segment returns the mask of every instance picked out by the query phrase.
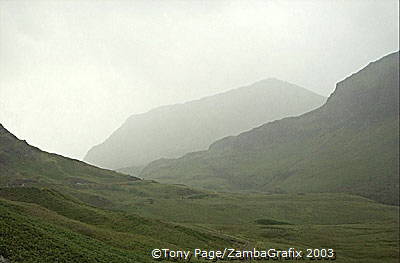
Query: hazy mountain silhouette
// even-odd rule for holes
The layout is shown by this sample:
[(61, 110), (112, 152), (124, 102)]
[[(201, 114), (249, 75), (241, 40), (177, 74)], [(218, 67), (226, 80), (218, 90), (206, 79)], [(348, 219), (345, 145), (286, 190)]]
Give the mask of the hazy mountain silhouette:
[(399, 149), (399, 53), (396, 52), (370, 64), (360, 71), (338, 83), (335, 91), (322, 107), (298, 117), (293, 117), (268, 123), (238, 136), (227, 137), (211, 145), (208, 151), (192, 153), (176, 160), (159, 160), (152, 163), (142, 171), (141, 177), (154, 179), (164, 182), (182, 183), (199, 187), (221, 190), (252, 190), (272, 192), (347, 192), (364, 196), (386, 203), (399, 204)]
[(181, 156), (189, 152), (207, 149), (211, 143), (228, 135), (235, 135), (270, 121), (307, 112), (323, 104), (326, 98), (295, 85), (275, 79), (267, 79), (245, 87), (182, 104), (161, 107), (142, 114), (132, 116), (103, 143), (92, 148), (83, 160), (102, 167), (117, 169), (132, 166), (141, 166), (160, 158), (173, 158)]

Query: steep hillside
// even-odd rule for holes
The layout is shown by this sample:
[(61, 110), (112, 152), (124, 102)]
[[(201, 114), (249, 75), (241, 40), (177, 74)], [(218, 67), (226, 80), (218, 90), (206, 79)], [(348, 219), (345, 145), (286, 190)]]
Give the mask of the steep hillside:
[(182, 183), (194, 186), (219, 190), (279, 192), (347, 192), (360, 195), (389, 204), (399, 204), (399, 153), (398, 149), (399, 137), (399, 53), (396, 52), (370, 64), (362, 70), (338, 83), (335, 91), (323, 106), (309, 113), (302, 115), (268, 123), (238, 136), (228, 137), (214, 143), (207, 151), (192, 153), (178, 159), (155, 161), (143, 170), (141, 177), (155, 179), (162, 182)]
[(130, 180), (138, 180), (138, 178), (117, 173), (113, 171), (98, 168), (79, 161), (54, 154), (50, 154), (28, 144), (26, 141), (20, 140), (7, 130), (0, 124), (0, 186), (27, 186), (31, 185), (40, 186), (60, 184), (66, 186), (87, 185), (97, 183), (102, 183), (123, 181)]
[(211, 143), (228, 135), (235, 135), (269, 121), (302, 114), (324, 104), (325, 98), (321, 96), (295, 85), (275, 79), (267, 79), (248, 86), (229, 91), (221, 94), (182, 104), (161, 107), (146, 113), (132, 116), (103, 143), (92, 148), (87, 154), (84, 160), (90, 163), (103, 167), (115, 169), (133, 166), (141, 166), (160, 158), (171, 158), (178, 157), (190, 152), (207, 149)]

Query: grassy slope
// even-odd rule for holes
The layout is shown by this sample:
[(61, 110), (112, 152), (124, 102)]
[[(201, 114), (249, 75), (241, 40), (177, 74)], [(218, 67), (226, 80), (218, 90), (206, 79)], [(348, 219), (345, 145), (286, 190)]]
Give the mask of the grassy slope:
[(37, 148), (29, 145), (24, 141), (20, 140), (13, 135), (0, 125), (0, 166), (1, 170), (0, 179), (0, 185), (16, 186), (25, 185), (48, 185), (61, 184), (66, 185), (89, 184), (115, 182), (128, 180), (135, 180), (136, 178), (120, 174), (110, 170), (101, 169), (76, 160), (57, 155), (44, 152)]
[(361, 223), (382, 221), (388, 218), (396, 218), (397, 207), (383, 205), (362, 197), (343, 194), (329, 194), (325, 193), (317, 194), (256, 194), (218, 193), (191, 189), (181, 185), (168, 185), (145, 181), (122, 184), (110, 188), (82, 189), (83, 192), (96, 193), (112, 201), (115, 209), (133, 212), (145, 216), (183, 223), (200, 223), (233, 224), (252, 223), (259, 218), (266, 218), (296, 224), (330, 224)]
[(143, 170), (140, 176), (168, 183), (182, 183), (197, 187), (226, 191), (231, 191), (298, 192), (347, 192), (364, 196), (384, 203), (399, 204), (399, 164), (398, 160), (399, 128), (398, 106), (399, 102), (398, 52), (375, 62), (338, 84), (336, 90), (322, 107), (304, 115), (272, 122), (234, 137), (228, 137), (213, 144), (208, 151), (192, 153), (178, 159), (160, 160), (152, 163)]
[(192, 249), (197, 247), (212, 248), (241, 245), (230, 237), (218, 236), (202, 230), (196, 230), (175, 224), (169, 224), (156, 220), (152, 220), (120, 212), (113, 212), (92, 207), (52, 190), (32, 188), (1, 188), (0, 193), (0, 255), (16, 262), (54, 262), (57, 258), (57, 262), (151, 262), (150, 252), (152, 248), (169, 248)]
[[(145, 183), (133, 177), (102, 169), (74, 160), (57, 155), (44, 152), (18, 139), (1, 126), (0, 131), (0, 186), (1, 210), (1, 238), (0, 255), (15, 262), (52, 262), (56, 259), (60, 262), (145, 262), (150, 261), (150, 250), (155, 247), (182, 248), (233, 246), (232, 238), (207, 232), (194, 230), (174, 224), (169, 224), (156, 220), (143, 218), (135, 215), (101, 209), (86, 205), (82, 201), (101, 207), (114, 208), (118, 200), (101, 196), (102, 192), (92, 189), (101, 189), (111, 194), (123, 184), (138, 183)], [(166, 194), (174, 192), (174, 188), (165, 186)], [(40, 190), (36, 187), (52, 188), (57, 190)], [(151, 192), (157, 191), (156, 187)]]
[[(69, 227), (81, 227), (81, 232), (85, 231), (93, 231), (88, 226), (82, 225), (77, 222), (70, 221), (51, 212), (36, 206), (31, 206), (3, 200), (0, 199), (0, 239), (1, 243), (0, 248), (0, 254), (4, 257), (12, 262), (136, 262), (132, 259), (138, 259), (137, 255), (112, 247), (105, 243), (85, 235), (76, 232), (55, 223), (48, 223), (53, 220), (57, 220), (57, 222), (64, 223)], [(34, 217), (28, 212), (33, 212), (41, 215), (38, 217)], [(139, 261), (146, 262), (144, 259)], [(27, 214), (23, 213), (27, 210)]]
[[(106, 189), (87, 189), (101, 194), (118, 204), (117, 208), (143, 215), (152, 218), (156, 218), (187, 225), (187, 226), (233, 236), (246, 242), (248, 248), (257, 247), (271, 247), (286, 248), (292, 246), (301, 248), (329, 246), (335, 248), (340, 256), (338, 262), (357, 262), (361, 259), (365, 262), (376, 262), (378, 254), (382, 262), (396, 262), (399, 250), (398, 245), (398, 207), (383, 205), (361, 197), (342, 194), (277, 194), (273, 195), (249, 194), (212, 193), (197, 191), (192, 192), (182, 186), (175, 186), (171, 187), (161, 184), (142, 181), (126, 184), (112, 190)], [(260, 224), (260, 219), (271, 222), (271, 226)], [(354, 236), (360, 237), (355, 240)]]
[[(119, 260), (114, 262), (148, 262), (151, 248), (156, 247), (183, 248), (191, 249), (196, 247), (205, 248), (231, 247), (240, 248), (286, 248), (333, 247), (337, 252), (339, 262), (396, 262), (398, 258), (398, 234), (399, 212), (398, 207), (388, 206), (360, 197), (343, 194), (277, 194), (273, 195), (255, 194), (244, 195), (225, 193), (213, 193), (191, 190), (182, 186), (172, 186), (143, 181), (121, 184), (112, 190), (86, 189), (81, 191), (93, 191), (106, 197), (118, 204), (117, 208), (128, 212), (113, 212), (89, 206), (53, 190), (32, 188), (0, 188), (1, 232), (2, 244), (0, 254), (27, 262), (27, 258), (39, 259), (43, 262), (52, 262), (56, 254), (62, 263), (65, 258), (70, 258), (69, 262), (94, 262), (94, 258), (102, 262), (107, 262), (111, 257)], [(143, 215), (151, 219), (135, 216), (132, 212)], [(86, 261), (78, 261), (84, 255)], [(87, 249), (94, 253), (86, 254)]]

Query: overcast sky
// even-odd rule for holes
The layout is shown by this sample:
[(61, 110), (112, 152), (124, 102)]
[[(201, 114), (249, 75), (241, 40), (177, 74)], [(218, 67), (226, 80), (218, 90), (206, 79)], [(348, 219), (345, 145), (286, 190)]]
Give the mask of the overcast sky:
[(323, 0), (309, 1), (128, 1), (0, 1), (0, 122), (17, 136), (42, 149), (81, 159), (90, 147), (103, 141), (132, 114), (144, 112), (161, 105), (182, 102), (249, 84), (265, 78), (273, 77), (294, 83), (323, 95), (329, 95), (333, 90), (336, 82), (389, 52), (398, 51), (398, 1), (327, 1)]

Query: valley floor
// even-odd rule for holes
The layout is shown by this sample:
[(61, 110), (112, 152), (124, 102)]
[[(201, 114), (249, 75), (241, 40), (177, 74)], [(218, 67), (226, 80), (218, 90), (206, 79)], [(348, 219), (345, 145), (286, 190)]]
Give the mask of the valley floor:
[[(104, 184), (88, 188), (79, 185), (74, 189), (63, 189), (73, 197), (55, 190), (23, 187), (0, 189), (0, 255), (12, 262), (75, 262), (152, 262), (151, 249), (158, 248), (183, 249), (192, 251), (196, 248), (212, 250), (230, 248), (246, 250), (275, 248), (283, 250), (291, 247), (303, 250), (310, 248), (333, 248), (336, 253), (336, 262), (399, 262), (399, 207), (383, 205), (365, 198), (344, 194), (243, 194), (206, 192), (179, 185), (164, 185), (149, 181), (134, 181), (111, 185)], [(108, 207), (99, 208), (84, 203), (77, 198), (97, 195), (107, 200), (103, 205)]]

